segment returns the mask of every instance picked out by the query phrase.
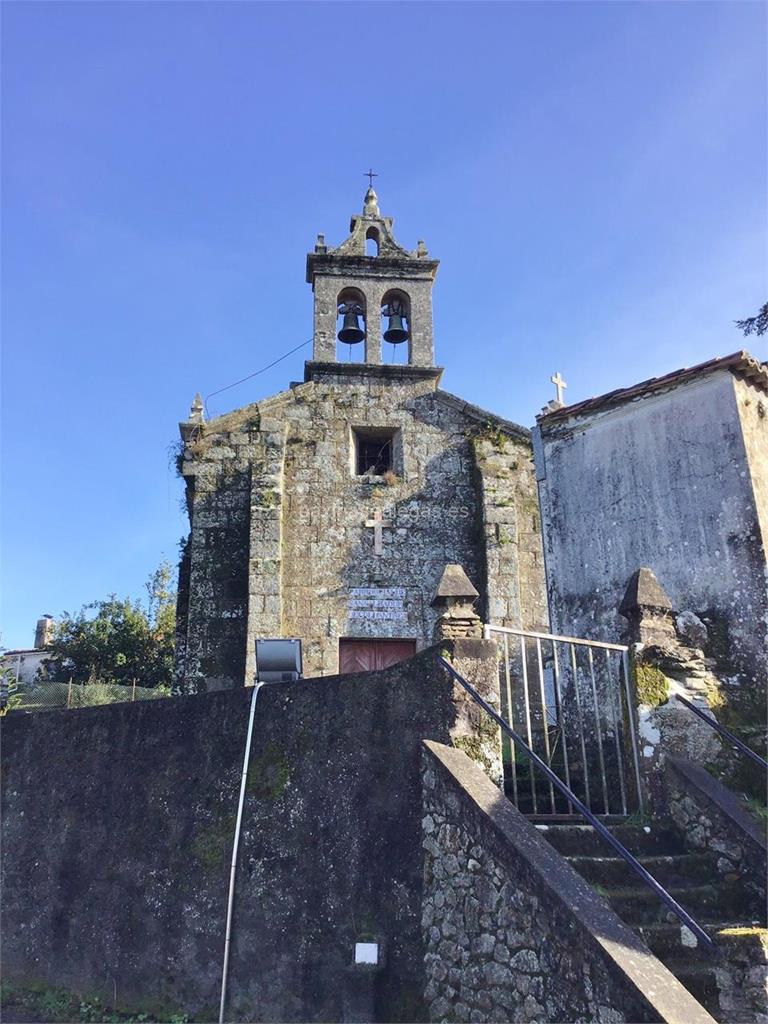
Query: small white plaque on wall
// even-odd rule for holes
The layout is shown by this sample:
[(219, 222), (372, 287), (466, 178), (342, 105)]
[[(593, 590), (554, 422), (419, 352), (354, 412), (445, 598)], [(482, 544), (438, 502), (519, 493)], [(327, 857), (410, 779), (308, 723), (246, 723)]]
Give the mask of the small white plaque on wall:
[(355, 964), (378, 964), (378, 943), (362, 942), (355, 944)]

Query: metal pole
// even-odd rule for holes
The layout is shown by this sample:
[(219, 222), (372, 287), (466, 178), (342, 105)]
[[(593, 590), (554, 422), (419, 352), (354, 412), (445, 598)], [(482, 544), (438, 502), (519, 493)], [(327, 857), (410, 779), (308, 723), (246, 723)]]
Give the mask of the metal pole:
[(255, 709), (258, 694), (264, 683), (258, 682), (253, 687), (243, 763), (238, 808), (234, 835), (230, 874), (225, 933), (225, 941), (222, 971), (221, 997), (220, 1001), (219, 1024), (223, 1024), (224, 1020), (230, 949), (232, 916), (237, 862), (242, 818), (252, 737)]
[(67, 703), (67, 708), (68, 710), (71, 706), (72, 685), (73, 681), (71, 675), (68, 682)]

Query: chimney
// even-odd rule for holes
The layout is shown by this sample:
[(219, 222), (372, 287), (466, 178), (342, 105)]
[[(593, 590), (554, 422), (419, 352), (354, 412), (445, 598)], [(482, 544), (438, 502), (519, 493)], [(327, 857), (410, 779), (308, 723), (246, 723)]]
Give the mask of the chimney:
[(52, 615), (46, 614), (36, 622), (34, 646), (36, 650), (47, 647), (52, 642), (55, 623)]

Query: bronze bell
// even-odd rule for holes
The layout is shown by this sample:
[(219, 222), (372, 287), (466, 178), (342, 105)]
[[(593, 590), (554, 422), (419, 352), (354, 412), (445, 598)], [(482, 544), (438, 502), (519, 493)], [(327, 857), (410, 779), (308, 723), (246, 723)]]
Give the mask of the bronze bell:
[(383, 336), (385, 341), (395, 344), (406, 341), (409, 337), (409, 333), (404, 324), (403, 319), (403, 308), (400, 302), (392, 302), (386, 307), (385, 312), (389, 320), (389, 327)]
[(365, 337), (365, 332), (360, 328), (359, 321), (359, 317), (362, 312), (361, 307), (357, 304), (346, 303), (341, 306), (339, 310), (344, 316), (342, 327), (338, 334), (338, 340), (342, 342), (351, 344), (361, 342)]

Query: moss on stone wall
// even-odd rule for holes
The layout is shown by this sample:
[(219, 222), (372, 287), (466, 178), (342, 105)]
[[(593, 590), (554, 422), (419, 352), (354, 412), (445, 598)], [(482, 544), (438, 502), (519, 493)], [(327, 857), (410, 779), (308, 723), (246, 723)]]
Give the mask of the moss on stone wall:
[(253, 760), (248, 770), (246, 782), (246, 791), (258, 799), (269, 801), (275, 801), (281, 797), (290, 781), (290, 769), (287, 761), (281, 749), (275, 743), (269, 743), (263, 754), (259, 757)]
[(202, 867), (209, 869), (217, 867), (224, 859), (226, 854), (231, 848), (236, 820), (235, 815), (227, 815), (219, 818), (207, 828), (199, 831), (192, 841), (190, 849), (193, 856)]
[(484, 749), (482, 741), (478, 736), (460, 736), (453, 739), (453, 745), (466, 753), (469, 757), (483, 768), (489, 774), (493, 769), (493, 764)]
[(638, 703), (651, 707), (655, 707), (664, 703), (669, 699), (669, 682), (665, 675), (655, 665), (640, 663), (635, 665), (635, 674)]

